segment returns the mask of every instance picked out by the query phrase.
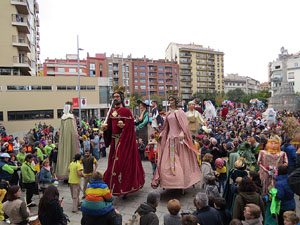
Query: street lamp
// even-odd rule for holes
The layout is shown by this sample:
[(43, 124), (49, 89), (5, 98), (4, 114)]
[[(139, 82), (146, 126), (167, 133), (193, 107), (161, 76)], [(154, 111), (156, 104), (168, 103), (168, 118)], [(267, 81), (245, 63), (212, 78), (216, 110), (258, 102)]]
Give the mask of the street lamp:
[(81, 101), (80, 88), (81, 90), (80, 85), (80, 66), (79, 51), (81, 51), (84, 49), (80, 48), (79, 47), (79, 37), (77, 34), (77, 58), (78, 74), (78, 88), (79, 104), (79, 124), (81, 128), (81, 119), (82, 121), (81, 112)]

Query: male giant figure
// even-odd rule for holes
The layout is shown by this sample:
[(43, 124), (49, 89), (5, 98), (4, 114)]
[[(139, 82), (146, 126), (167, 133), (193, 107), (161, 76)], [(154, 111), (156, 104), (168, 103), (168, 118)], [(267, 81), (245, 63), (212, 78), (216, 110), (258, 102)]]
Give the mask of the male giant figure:
[(124, 107), (124, 98), (123, 89), (115, 86), (113, 96), (113, 103), (114, 107), (111, 111), (107, 123), (100, 126), (104, 133), (105, 145), (110, 146), (110, 150), (107, 169), (104, 175), (104, 182), (109, 186), (114, 196), (126, 195), (137, 191), (143, 187), (145, 180), (145, 176), (138, 151), (134, 126), (134, 118), (129, 109)]

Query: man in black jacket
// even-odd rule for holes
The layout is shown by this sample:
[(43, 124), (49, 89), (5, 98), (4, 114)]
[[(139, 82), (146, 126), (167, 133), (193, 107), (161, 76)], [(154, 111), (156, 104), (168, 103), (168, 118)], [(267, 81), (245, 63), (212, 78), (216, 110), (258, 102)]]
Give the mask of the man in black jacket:
[(140, 225), (159, 225), (159, 221), (158, 216), (154, 213), (156, 212), (156, 208), (158, 205), (160, 201), (160, 193), (156, 192), (152, 191), (154, 192), (150, 192), (147, 196), (147, 202), (141, 204), (136, 211), (140, 216)]

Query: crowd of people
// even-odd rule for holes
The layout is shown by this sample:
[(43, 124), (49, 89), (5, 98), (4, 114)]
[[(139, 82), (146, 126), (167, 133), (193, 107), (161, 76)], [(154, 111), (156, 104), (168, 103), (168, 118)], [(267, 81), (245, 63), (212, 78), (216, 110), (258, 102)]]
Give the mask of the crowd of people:
[[(30, 212), (29, 208), (37, 205), (31, 200), (34, 194), (41, 194), (38, 209), (38, 218), (42, 225), (68, 224), (68, 217), (63, 210), (64, 201), (59, 196), (57, 186), (62, 178), (69, 184), (73, 202), (72, 213), (82, 212), (81, 225), (100, 224), (122, 225), (122, 216), (113, 203), (114, 196), (122, 196), (126, 201), (126, 196), (143, 188), (145, 181), (145, 175), (141, 160), (148, 160), (153, 170), (152, 188), (181, 189), (183, 194), (190, 186), (199, 189), (194, 199), (195, 210), (190, 212), (181, 211), (182, 205), (178, 199), (169, 199), (167, 207), (169, 212), (162, 217), (165, 225), (189, 224), (212, 225), (264, 224), (297, 225), (300, 218), (295, 214), (296, 207), (295, 194), (299, 194), (300, 182), (300, 136), (299, 129), (300, 113), (266, 111), (254, 107), (242, 110), (230, 109), (226, 106), (216, 109), (211, 101), (206, 101), (204, 112), (196, 100), (189, 101), (187, 113), (181, 108), (179, 98), (173, 92), (168, 99), (170, 104), (169, 110), (164, 117), (160, 117), (156, 101), (152, 102), (152, 113), (147, 111), (149, 104), (139, 100), (140, 114), (135, 121), (129, 109), (123, 106), (124, 97), (122, 91), (118, 90), (113, 93), (114, 107), (108, 113), (107, 119), (101, 122), (96, 120), (90, 124), (76, 121), (72, 114), (72, 104), (68, 102), (65, 107), (60, 130), (55, 132), (51, 125), (38, 123), (21, 139), (6, 134), (5, 128), (1, 127), (1, 146), (0, 173), (1, 177), (0, 198), (0, 220), (8, 219), (15, 224), (27, 224)], [(156, 213), (156, 209), (160, 202), (160, 192), (156, 190), (148, 193), (145, 202), (140, 205), (126, 224), (159, 225), (159, 219)], [(106, 150), (109, 146), (108, 167), (104, 174), (97, 170), (99, 158), (106, 157)], [(26, 191), (25, 202), (20, 199), (22, 191)], [(152, 126), (153, 134), (148, 134), (148, 126)], [(81, 203), (80, 194), (82, 188), (84, 195)]]

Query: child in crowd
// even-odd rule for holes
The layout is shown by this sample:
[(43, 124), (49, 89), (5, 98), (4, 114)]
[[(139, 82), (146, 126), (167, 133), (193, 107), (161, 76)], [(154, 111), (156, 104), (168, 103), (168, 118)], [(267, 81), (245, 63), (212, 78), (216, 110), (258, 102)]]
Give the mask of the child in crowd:
[(206, 185), (205, 192), (207, 195), (211, 195), (215, 197), (220, 197), (220, 196), (216, 182), (216, 178), (214, 177), (209, 177), (207, 180)]
[(171, 199), (168, 203), (167, 207), (169, 212), (164, 215), (164, 225), (181, 225), (182, 223), (180, 215), (179, 217), (179, 212), (181, 208), (181, 204), (180, 204), (179, 200), (175, 199)]
[(284, 212), (283, 216), (284, 220), (284, 224), (287, 225), (298, 225), (300, 221), (300, 217), (296, 215), (297, 214), (293, 211), (288, 211)]
[(223, 222), (223, 225), (229, 225), (230, 221), (231, 221), (232, 217), (229, 211), (229, 210), (226, 209), (226, 202), (224, 198), (215, 198), (214, 203), (214, 208), (216, 208), (220, 214), (221, 217)]
[(224, 164), (224, 160), (222, 158), (218, 158), (215, 160), (215, 164), (216, 170), (217, 171), (219, 175), (218, 176), (218, 181), (219, 185), (218, 187), (220, 194), (221, 192), (221, 187), (223, 192), (224, 190), (225, 184), (227, 177), (227, 170), (225, 165)]
[(148, 158), (151, 163), (152, 167), (153, 175), (154, 175), (156, 168), (157, 154), (156, 149), (157, 151), (157, 140), (156, 142), (155, 137), (156, 136), (152, 135), (151, 136), (145, 151), (148, 153)]
[(193, 215), (184, 215), (182, 218), (182, 225), (199, 225), (197, 217)]

